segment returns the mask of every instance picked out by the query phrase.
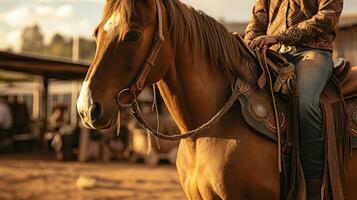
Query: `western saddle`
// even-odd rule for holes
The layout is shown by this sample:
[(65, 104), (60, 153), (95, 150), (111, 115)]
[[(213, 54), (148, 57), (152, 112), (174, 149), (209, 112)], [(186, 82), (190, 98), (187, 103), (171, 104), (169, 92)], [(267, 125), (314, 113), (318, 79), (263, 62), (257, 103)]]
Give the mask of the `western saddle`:
[[(295, 86), (285, 81), (286, 87), (293, 91), (290, 98), (286, 96), (278, 94), (272, 92), (273, 76), (278, 80), (283, 68), (291, 66), (283, 56), (271, 50), (264, 50), (261, 52), (251, 50), (240, 36), (235, 34), (240, 44), (256, 62), (261, 67), (262, 72), (258, 80), (259, 89), (250, 89), (239, 97), (242, 115), (247, 123), (254, 129), (273, 141), (278, 142), (279, 150), (279, 155), (281, 152), (281, 139), (283, 138), (284, 147), (289, 147), (282, 149), (289, 151), (285, 154), (292, 156), (289, 162), (296, 163), (291, 166), (290, 177), (298, 177), (295, 183), (288, 186), (288, 191), (297, 191), (304, 187), (300, 183), (303, 177), (299, 163), (299, 159), (297, 155), (299, 143), (298, 140), (299, 130), (298, 126), (297, 94)], [(326, 86), (320, 98), (320, 104), (323, 112), (324, 120), (324, 130), (326, 149), (326, 157), (325, 164), (327, 168), (324, 179), (325, 188), (324, 193), (329, 196), (332, 195), (334, 199), (343, 199), (345, 179), (344, 174), (346, 170), (345, 157), (348, 148), (357, 148), (357, 67), (352, 67), (348, 61), (341, 58), (335, 61), (335, 66), (331, 80)], [(286, 70), (290, 73), (290, 77), (295, 77), (295, 68), (293, 65), (293, 70)], [(292, 106), (288, 106), (287, 99), (289, 99)], [(270, 88), (264, 87), (268, 81)]]
[[(351, 147), (357, 148), (357, 73), (357, 67), (352, 67), (349, 62), (342, 58), (335, 59), (335, 65), (332, 79), (338, 85), (336, 93), (333, 98), (329, 95), (333, 103), (343, 101), (346, 106), (345, 110), (348, 117), (347, 122), (347, 128), (348, 132), (352, 137)], [(277, 129), (273, 109), (272, 101), (270, 96), (266, 90), (253, 90), (251, 89), (244, 95), (239, 98), (242, 113), (245, 120), (250, 126), (268, 138), (277, 141), (277, 134), (276, 136)], [(287, 113), (288, 109), (286, 101), (284, 97), (278, 94), (277, 102), (279, 115), (280, 127), (281, 132), (284, 133), (287, 129), (289, 121)], [(253, 59), (257, 57), (256, 53), (249, 48), (241, 37), (237, 35), (238, 40)], [(268, 58), (268, 65), (274, 62), (277, 58)], [(273, 54), (275, 57), (280, 55)], [(330, 86), (326, 86), (326, 89)]]

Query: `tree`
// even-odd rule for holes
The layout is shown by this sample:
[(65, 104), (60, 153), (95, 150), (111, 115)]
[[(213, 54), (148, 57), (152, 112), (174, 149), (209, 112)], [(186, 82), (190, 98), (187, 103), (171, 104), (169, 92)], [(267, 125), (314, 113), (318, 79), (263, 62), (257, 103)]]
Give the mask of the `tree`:
[(87, 39), (83, 38), (80, 38), (79, 41), (79, 55), (80, 59), (87, 60), (92, 60), (94, 56), (96, 48), (96, 45), (94, 41), (92, 40)]
[(35, 25), (27, 27), (24, 29), (21, 35), (21, 51), (24, 52), (38, 53), (42, 53), (44, 49), (44, 38), (38, 25), (36, 23)]
[[(51, 55), (69, 58), (73, 57), (72, 56), (72, 54), (73, 38), (69, 39), (65, 37), (58, 33), (53, 36), (53, 37), (50, 43), (46, 48), (47, 49), (45, 53)], [(84, 60), (90, 60), (94, 57), (95, 49), (96, 49), (95, 42), (91, 40), (84, 38), (79, 38), (79, 59)]]
[[(61, 57), (72, 58), (72, 51), (73, 39), (68, 39), (70, 38), (64, 36), (57, 32), (52, 38), (49, 44), (47, 45), (44, 44), (44, 37), (38, 25), (34, 25), (25, 28), (22, 32), (21, 37), (21, 51), (24, 52), (37, 53)], [(79, 40), (79, 59), (86, 60), (91, 60), (94, 56), (96, 47), (94, 41), (89, 39), (84, 38), (80, 37)]]
[(63, 36), (58, 33), (56, 33), (52, 38), (52, 39), (50, 43), (46, 48), (45, 54), (56, 56), (62, 57), (71, 58), (72, 54), (72, 50), (70, 41), (69, 41)]

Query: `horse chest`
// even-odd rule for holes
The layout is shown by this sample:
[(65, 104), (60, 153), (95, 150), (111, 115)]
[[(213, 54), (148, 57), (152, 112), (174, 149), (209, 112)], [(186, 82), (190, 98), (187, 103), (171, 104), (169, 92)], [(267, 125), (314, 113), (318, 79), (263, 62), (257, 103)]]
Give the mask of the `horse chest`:
[(226, 166), (233, 165), (234, 152), (237, 148), (238, 144), (236, 140), (218, 139), (212, 139), (198, 140), (194, 151), (189, 144), (181, 144), (179, 150), (177, 160), (177, 167), (182, 186), (185, 192), (190, 199), (216, 199), (224, 195), (227, 186), (229, 185), (225, 183), (225, 178), (228, 177), (227, 173), (230, 175), (231, 169), (227, 170)]
[(182, 186), (185, 192), (189, 199), (196, 200), (204, 199), (202, 200), (211, 199), (217, 199), (223, 192), (224, 190), (220, 189), (217, 185), (223, 185), (223, 183), (222, 178), (216, 178), (219, 177), (223, 177), (221, 176), (213, 176), (211, 175), (215, 173), (213, 171), (205, 169), (195, 168), (195, 169), (191, 171), (187, 170), (178, 174), (182, 174), (181, 181)]

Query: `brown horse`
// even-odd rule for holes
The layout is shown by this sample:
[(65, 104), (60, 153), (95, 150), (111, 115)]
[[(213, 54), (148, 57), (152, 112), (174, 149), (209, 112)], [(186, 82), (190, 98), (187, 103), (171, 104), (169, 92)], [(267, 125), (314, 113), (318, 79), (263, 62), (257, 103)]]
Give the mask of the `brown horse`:
[[(154, 66), (146, 78), (145, 85), (157, 83), (161, 94), (171, 114), (182, 132), (194, 129), (210, 119), (224, 104), (231, 93), (231, 84), (237, 76), (245, 80), (252, 88), (256, 88), (255, 65), (249, 56), (233, 35), (221, 24), (205, 14), (185, 5), (178, 0), (107, 0), (102, 20), (94, 34), (97, 44), (97, 50), (96, 55), (85, 79), (77, 105), (84, 124), (91, 128), (106, 128), (112, 125), (118, 111), (117, 96), (119, 91), (129, 87), (134, 83), (154, 44), (160, 24), (158, 14), (161, 7), (164, 40)], [(240, 105), (236, 104), (230, 110), (217, 124), (197, 137), (182, 140), (180, 144), (177, 159), (177, 168), (182, 186), (189, 199), (279, 199), (280, 191), (280, 177), (277, 164), (278, 157), (276, 143), (263, 137), (245, 122), (240, 111)], [(357, 177), (356, 170), (351, 170), (348, 188), (349, 200), (357, 195), (357, 190), (353, 190), (357, 183)], [(357, 165), (357, 157), (353, 156), (350, 160), (350, 169), (356, 169)]]

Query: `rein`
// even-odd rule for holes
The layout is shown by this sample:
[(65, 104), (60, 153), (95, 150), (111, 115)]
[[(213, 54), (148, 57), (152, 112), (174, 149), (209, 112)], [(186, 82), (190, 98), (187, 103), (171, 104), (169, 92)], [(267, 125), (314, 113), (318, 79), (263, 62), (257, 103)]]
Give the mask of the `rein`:
[(240, 95), (244, 94), (250, 89), (248, 83), (244, 82), (239, 79), (238, 78), (234, 85), (234, 88), (232, 94), (225, 104), (210, 120), (199, 127), (193, 130), (184, 133), (180, 133), (173, 135), (167, 135), (153, 129), (144, 119), (140, 110), (138, 103), (135, 98), (128, 110), (136, 119), (138, 123), (152, 135), (160, 139), (165, 140), (178, 140), (185, 139), (196, 136), (206, 130), (210, 128), (218, 122), (228, 111), (234, 104)]
[(239, 96), (245, 93), (249, 90), (249, 85), (238, 78), (232, 86), (232, 94), (225, 104), (210, 120), (199, 127), (193, 130), (189, 131), (185, 133), (179, 133), (174, 135), (170, 135), (164, 134), (151, 128), (149, 124), (145, 121), (143, 117), (137, 100), (137, 94), (141, 92), (144, 87), (147, 78), (151, 70), (155, 65), (156, 60), (161, 49), (162, 43), (164, 42), (163, 27), (162, 9), (159, 0), (155, 0), (158, 16), (158, 24), (159, 28), (157, 34), (154, 44), (143, 65), (140, 73), (133, 84), (129, 87), (122, 90), (117, 94), (116, 101), (119, 109), (118, 111), (119, 113), (121, 108), (127, 108), (130, 113), (135, 117), (138, 123), (152, 135), (160, 139), (167, 140), (178, 140), (185, 139), (196, 136), (214, 125), (221, 119), (223, 115), (227, 113), (230, 108), (234, 105)]

